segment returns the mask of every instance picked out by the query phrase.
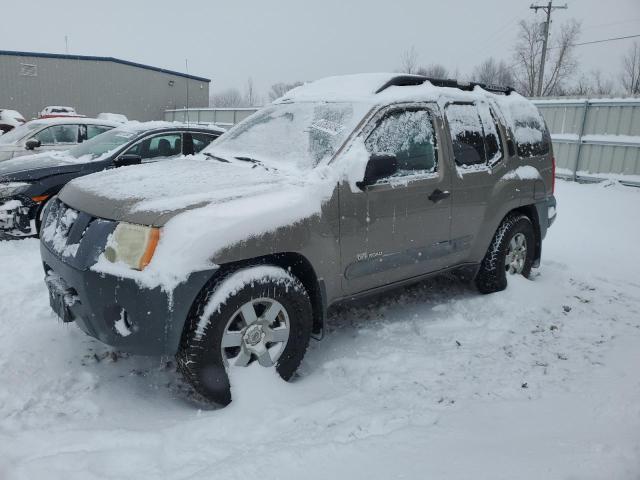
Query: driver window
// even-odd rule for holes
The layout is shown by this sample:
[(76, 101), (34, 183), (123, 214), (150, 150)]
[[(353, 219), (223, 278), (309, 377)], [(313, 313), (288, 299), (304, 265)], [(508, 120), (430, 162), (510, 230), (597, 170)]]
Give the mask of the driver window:
[(398, 161), (399, 168), (394, 177), (423, 174), (435, 172), (437, 168), (437, 151), (434, 127), (430, 112), (426, 110), (396, 110), (385, 115), (368, 137), (365, 142), (366, 147), (369, 154), (388, 154), (395, 155)]
[(180, 133), (167, 134), (150, 137), (139, 142), (130, 148), (126, 153), (138, 155), (144, 160), (157, 160), (174, 157), (182, 155), (182, 137)]
[(41, 144), (77, 144), (79, 131), (78, 125), (58, 125), (54, 126), (51, 126), (40, 132), (34, 137), (39, 140), (40, 140)]

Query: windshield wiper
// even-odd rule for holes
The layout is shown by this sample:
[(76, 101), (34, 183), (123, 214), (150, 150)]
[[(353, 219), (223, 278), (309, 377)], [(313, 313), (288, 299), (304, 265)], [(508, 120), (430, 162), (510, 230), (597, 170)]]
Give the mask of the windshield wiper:
[(202, 152), (206, 157), (225, 163), (231, 163), (230, 161), (214, 155), (207, 152)]
[(269, 171), (273, 168), (267, 167), (264, 163), (259, 160), (253, 158), (242, 156), (237, 156), (233, 158), (241, 161), (246, 162), (252, 163), (254, 165), (253, 169), (256, 166), (260, 166), (264, 168), (265, 170)]

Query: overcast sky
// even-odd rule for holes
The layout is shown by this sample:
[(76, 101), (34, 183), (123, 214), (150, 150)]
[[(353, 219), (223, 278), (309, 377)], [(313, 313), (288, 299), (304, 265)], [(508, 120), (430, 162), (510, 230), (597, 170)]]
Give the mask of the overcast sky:
[[(69, 39), (69, 53), (115, 57), (184, 72), (187, 57), (190, 73), (211, 78), (213, 91), (235, 86), (243, 90), (248, 77), (252, 77), (260, 94), (265, 94), (271, 84), (281, 81), (310, 80), (334, 74), (395, 70), (400, 67), (402, 52), (415, 45), (421, 64), (440, 63), (463, 74), (469, 73), (475, 65), (489, 56), (510, 60), (518, 20), (537, 17), (530, 8), (531, 0), (438, 1), (416, 0), (350, 0), (294, 1), (228, 0), (223, 2), (200, 0), (138, 2), (133, 0), (100, 2), (81, 0), (35, 1), (0, 0), (0, 49), (57, 53), (65, 53), (65, 34)], [(640, 0), (567, 0), (569, 9), (554, 11), (553, 29), (572, 17), (582, 22), (581, 42), (640, 33)], [(576, 48), (584, 71), (596, 68), (617, 74), (621, 65), (621, 56), (631, 45), (632, 39)], [(540, 12), (537, 16), (541, 22), (544, 14)]]

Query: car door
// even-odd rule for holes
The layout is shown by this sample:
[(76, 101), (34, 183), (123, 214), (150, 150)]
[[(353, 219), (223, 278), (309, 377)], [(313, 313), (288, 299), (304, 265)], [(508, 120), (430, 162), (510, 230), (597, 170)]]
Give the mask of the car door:
[(343, 289), (346, 296), (438, 270), (448, 265), (451, 205), (450, 196), (450, 170), (447, 166), (446, 149), (441, 149), (441, 123), (436, 105), (412, 104), (388, 107), (377, 113), (356, 141), (364, 142), (367, 154), (393, 154), (398, 158), (399, 169), (397, 173), (359, 191), (354, 191), (347, 183), (340, 186), (340, 225), (341, 263), (343, 274)]
[(452, 240), (456, 245), (453, 261), (459, 263), (468, 261), (470, 252), (486, 219), (486, 214), (490, 199), (497, 194), (495, 190), (498, 178), (504, 173), (504, 146), (497, 118), (489, 105), (484, 102), (463, 103), (456, 102), (448, 104), (445, 108), (445, 116), (452, 144), (455, 166), (457, 173), (453, 179), (452, 225), (451, 230)]

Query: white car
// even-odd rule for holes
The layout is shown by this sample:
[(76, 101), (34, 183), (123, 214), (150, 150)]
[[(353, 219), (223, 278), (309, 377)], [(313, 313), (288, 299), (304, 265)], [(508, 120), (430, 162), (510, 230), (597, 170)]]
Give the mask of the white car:
[(19, 156), (51, 150), (66, 150), (77, 144), (109, 130), (119, 125), (117, 122), (87, 118), (65, 117), (32, 120), (0, 136), (0, 162)]
[(73, 107), (63, 106), (47, 106), (39, 113), (39, 118), (49, 118), (70, 116), (73, 117), (83, 117), (83, 115), (78, 115)]
[(25, 123), (24, 117), (18, 112), (14, 110), (4, 109), (0, 109), (0, 134), (7, 132)]

